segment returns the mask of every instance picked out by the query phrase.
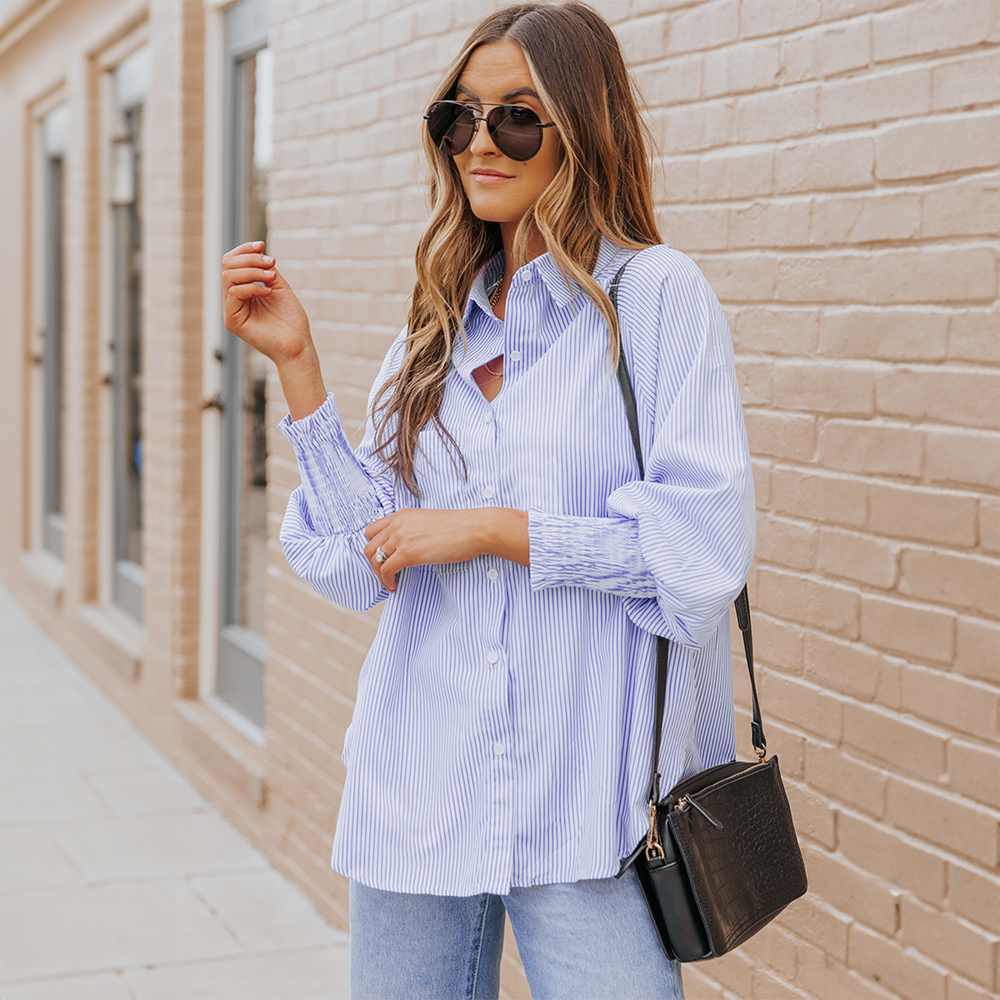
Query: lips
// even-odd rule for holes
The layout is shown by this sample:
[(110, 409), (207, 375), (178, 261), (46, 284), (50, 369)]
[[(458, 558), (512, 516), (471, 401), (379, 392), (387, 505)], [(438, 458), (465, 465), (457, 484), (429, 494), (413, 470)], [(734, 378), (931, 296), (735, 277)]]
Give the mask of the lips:
[(476, 169), (471, 172), (473, 176), (484, 178), (511, 179), (512, 175), (503, 174), (497, 171), (486, 169)]

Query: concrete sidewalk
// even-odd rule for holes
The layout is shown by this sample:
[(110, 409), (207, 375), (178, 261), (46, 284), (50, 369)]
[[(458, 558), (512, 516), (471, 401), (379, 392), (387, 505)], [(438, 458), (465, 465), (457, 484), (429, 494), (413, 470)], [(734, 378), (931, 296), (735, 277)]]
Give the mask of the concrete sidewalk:
[(5, 589), (0, 586), (0, 996), (5, 1000), (292, 1000), (348, 997), (348, 936), (328, 925), (303, 893), (276, 872), (258, 851), (155, 750), (116, 706), (82, 674)]

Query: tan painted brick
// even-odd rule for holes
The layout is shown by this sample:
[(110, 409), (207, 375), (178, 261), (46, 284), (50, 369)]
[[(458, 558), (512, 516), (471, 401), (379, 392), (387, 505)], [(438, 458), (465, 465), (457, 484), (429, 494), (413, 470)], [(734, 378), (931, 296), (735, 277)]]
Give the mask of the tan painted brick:
[(874, 60), (880, 62), (974, 45), (992, 38), (997, 30), (998, 13), (996, 5), (987, 0), (969, 0), (957, 7), (946, 0), (933, 0), (927, 2), (877, 14), (872, 19)]
[(737, 375), (740, 391), (740, 396), (744, 405), (765, 405), (771, 401), (771, 386), (772, 362), (751, 357), (739, 357), (737, 361)]
[(949, 61), (933, 66), (933, 110), (945, 110), (1000, 101), (1000, 54), (995, 49), (991, 51), (968, 53)]
[(751, 451), (755, 454), (778, 458), (807, 460), (811, 459), (815, 451), (816, 417), (805, 414), (777, 413), (765, 410), (747, 409), (744, 414)]
[(900, 704), (900, 672), (902, 661), (893, 658), (857, 643), (848, 642), (818, 632), (806, 631), (804, 638), (804, 676), (827, 688), (864, 701), (874, 701), (888, 708), (898, 708)]
[(689, 997), (693, 1000), (727, 1000), (722, 986), (710, 979), (702, 969), (689, 963), (682, 966), (684, 996)]
[(978, 538), (980, 547), (988, 552), (1000, 553), (1000, 498), (994, 497), (981, 497), (979, 501)]
[(807, 741), (805, 748), (806, 758), (806, 778), (809, 784), (832, 798), (844, 802), (877, 818), (883, 817), (885, 806), (885, 792), (887, 780), (884, 772), (844, 753), (815, 741)]
[(976, 537), (977, 497), (968, 493), (878, 482), (873, 482), (869, 492), (869, 529), (878, 534), (965, 546), (974, 545)]
[(873, 414), (875, 398), (874, 389), (876, 374), (869, 365), (828, 362), (781, 360), (775, 363), (773, 381), (774, 402), (779, 408), (806, 409), (824, 413), (835, 413), (840, 415), (869, 416)]
[[(823, 76), (834, 76), (840, 73), (867, 67), (871, 60), (871, 35), (870, 18), (853, 18), (845, 22), (828, 25), (822, 32), (819, 38), (818, 67)], [(828, 15), (824, 3), (824, 17)]]
[(782, 36), (780, 42), (781, 82), (786, 85), (818, 79), (821, 73), (818, 49), (818, 30), (809, 31)]
[(954, 974), (949, 974), (947, 985), (947, 994), (948, 1000), (994, 1000), (997, 995), (994, 991), (981, 988)]
[(808, 994), (786, 982), (775, 974), (757, 967), (753, 975), (752, 997), (766, 997), (770, 1000), (809, 1000)]
[(842, 962), (847, 962), (848, 928), (852, 919), (831, 906), (826, 900), (813, 892), (809, 892), (797, 902), (795, 917), (795, 927), (798, 934), (819, 947), (827, 954)]
[(861, 308), (840, 309), (832, 308), (821, 312), (819, 324), (819, 351), (826, 356), (863, 359), (898, 360), (930, 360), (943, 359), (947, 354), (949, 315), (944, 312), (926, 309), (914, 310), (907, 309)]
[(901, 950), (895, 943), (855, 923), (849, 930), (849, 962), (853, 968), (884, 986), (911, 1000), (945, 1000), (946, 970), (932, 963), (913, 950)]
[(798, 967), (798, 980), (814, 997), (849, 998), (853, 1000), (896, 1000), (898, 994), (891, 993), (855, 971), (848, 968), (808, 943), (803, 942), (797, 947)]
[(740, 249), (751, 247), (789, 247), (804, 246), (809, 242), (810, 208), (806, 201), (775, 202), (756, 201), (746, 208), (733, 208), (731, 215), (730, 247)]
[(820, 429), (819, 452), (821, 462), (826, 466), (850, 472), (878, 473), (915, 477), (920, 473), (923, 444), (921, 433), (907, 426), (879, 421), (857, 421), (834, 419), (824, 421)]
[(995, 167), (1000, 161), (1000, 116), (992, 112), (974, 112), (937, 119), (911, 122), (887, 127), (875, 137), (875, 174), (881, 181), (934, 176), (960, 170)]
[(921, 194), (921, 235), (926, 238), (966, 236), (994, 236), (1000, 229), (1000, 175), (994, 173), (963, 178), (932, 187)]
[[(800, 627), (762, 613), (755, 608), (753, 615), (753, 643), (755, 656), (758, 662), (780, 667), (787, 672), (796, 673), (801, 670), (802, 664), (804, 638), (803, 631)], [(733, 615), (732, 642), (734, 654), (739, 663), (744, 657), (742, 636), (735, 624), (735, 615)], [(740, 674), (744, 673), (743, 668), (739, 667)]]
[(691, 255), (722, 302), (757, 302), (769, 296), (774, 287), (776, 269), (774, 260), (767, 255), (757, 252), (748, 254), (728, 254), (724, 257)]
[(766, 509), (770, 503), (770, 461), (751, 458), (752, 466), (755, 498), (758, 509)]
[(758, 519), (755, 557), (760, 560), (777, 564), (784, 567), (805, 570), (813, 569), (816, 564), (816, 555), (819, 542), (819, 531), (812, 525), (779, 517), (770, 516)]
[(875, 147), (873, 138), (868, 136), (835, 135), (828, 137), (806, 140), (781, 146), (775, 154), (775, 192), (782, 193), (822, 190), (831, 190), (872, 187), (874, 182)]
[(738, 98), (736, 108), (736, 137), (739, 142), (754, 143), (799, 137), (810, 134), (816, 129), (819, 88), (813, 84), (799, 87), (787, 88), (772, 92), (765, 92)]
[(1000, 325), (1000, 309), (995, 308), (989, 309), (968, 309), (953, 313), (950, 318), (948, 356), (955, 359), (993, 363), (1000, 363), (1000, 336), (996, 333)]
[(925, 115), (931, 110), (931, 72), (928, 67), (908, 67), (882, 73), (870, 73), (841, 80), (828, 82), (821, 90), (819, 120), (825, 130), (851, 125), (873, 124), (898, 118)]
[(948, 424), (958, 424), (965, 427), (1000, 429), (1000, 372), (976, 371), (964, 368), (939, 366), (911, 366), (878, 373), (875, 387), (878, 411), (883, 414)]
[(735, 40), (739, 37), (740, 6), (737, 0), (714, 0), (708, 3), (680, 11), (670, 17), (668, 46), (670, 53), (683, 52), (712, 48)]
[(901, 551), (899, 590), (902, 594), (967, 609), (994, 618), (1000, 617), (1000, 561), (994, 558), (934, 549), (905, 548)]
[(933, 428), (925, 431), (925, 450), (924, 473), (930, 481), (1000, 489), (1000, 435), (995, 432), (959, 429)]
[(950, 663), (955, 649), (955, 616), (930, 606), (914, 604), (889, 598), (866, 594), (862, 597), (861, 612), (861, 639), (876, 648), (937, 662)]
[(700, 54), (675, 56), (667, 59), (635, 68), (634, 75), (641, 91), (651, 106), (666, 106), (677, 103), (685, 103), (699, 100), (703, 96), (713, 96), (702, 88), (704, 56)]
[[(941, 903), (945, 894), (945, 862), (937, 850), (929, 849), (912, 838), (891, 828), (846, 812), (841, 812), (838, 817), (838, 845), (845, 857), (858, 867), (869, 872), (878, 872), (879, 877), (902, 889), (907, 889), (923, 900), (932, 903)], [(848, 964), (858, 967), (850, 956)]]
[(752, 996), (752, 982), (754, 966), (751, 960), (736, 950), (706, 964), (702, 967), (717, 981), (730, 992), (726, 996), (726, 1000), (733, 995), (744, 997)]
[(841, 715), (842, 701), (812, 683), (768, 669), (760, 669), (757, 680), (759, 697), (768, 707), (768, 715), (783, 719), (795, 727), (817, 734), (832, 742), (838, 742), (841, 734)]
[(707, 151), (700, 158), (700, 170), (697, 191), (697, 198), (708, 201), (750, 198), (772, 194), (774, 186), (774, 168), (775, 150), (769, 147), (744, 149), (737, 146)]
[(709, 97), (750, 92), (774, 87), (778, 81), (781, 68), (780, 52), (781, 46), (780, 41), (775, 39), (761, 39), (710, 50), (703, 55), (703, 97)]
[(1000, 933), (1000, 875), (995, 872), (985, 872), (962, 863), (949, 861), (947, 868), (949, 906), (956, 914), (969, 920), (995, 935)]
[(788, 618), (824, 629), (850, 639), (858, 636), (859, 596), (854, 590), (817, 579), (768, 567), (761, 567), (758, 572), (759, 588), (756, 604), (776, 617)]
[(705, 150), (729, 144), (733, 140), (735, 129), (735, 99), (720, 99), (709, 103), (699, 102), (695, 105), (680, 105), (666, 108), (653, 114), (650, 125), (662, 148), (672, 154)]
[(804, 853), (811, 891), (838, 910), (851, 916), (889, 936), (894, 936), (898, 926), (899, 892), (893, 887), (871, 875), (868, 871), (855, 865), (839, 854), (831, 854), (813, 846), (808, 846)]
[[(953, 739), (949, 741), (948, 752), (949, 787), (955, 791), (987, 806), (1000, 809), (1000, 748), (984, 746)], [(997, 694), (992, 689), (988, 689), (995, 700)]]
[(998, 854), (998, 822), (996, 814), (958, 797), (935, 791), (915, 782), (894, 777), (889, 780), (887, 791), (887, 818), (898, 827), (953, 853), (958, 853), (989, 868), (996, 866)]
[(954, 660), (954, 669), (963, 675), (983, 680), (996, 685), (1000, 683), (1000, 625), (981, 619), (959, 616), (956, 623), (956, 652)]
[(1000, 693), (985, 684), (933, 669), (909, 665), (903, 668), (901, 679), (902, 705), (904, 709), (931, 722), (965, 734), (989, 740), (997, 738), (1000, 721)]
[(783, 466), (774, 466), (771, 480), (772, 502), (776, 510), (795, 516), (859, 527), (866, 523), (868, 516), (868, 485), (862, 480), (839, 475)]
[(817, 349), (820, 314), (819, 310), (777, 309), (762, 307), (751, 307), (739, 311), (733, 330), (736, 351), (757, 352), (769, 354), (792, 355), (810, 354)]
[[(803, 773), (804, 745), (805, 739), (800, 733), (769, 718), (765, 725), (768, 756), (778, 757), (782, 775), (788, 777), (801, 777)], [(739, 707), (736, 712), (736, 728), (738, 755), (742, 759), (756, 759), (750, 740), (750, 712)], [(741, 680), (747, 683), (745, 665), (741, 669)]]
[(892, 589), (897, 575), (898, 547), (869, 536), (834, 528), (823, 528), (820, 537), (818, 567), (822, 572), (882, 589)]
[(890, 192), (876, 194), (872, 193), (836, 195), (821, 195), (814, 199), (809, 238), (810, 245), (829, 246), (840, 244), (869, 243), (892, 240), (912, 240), (920, 234), (922, 222), (922, 208), (920, 196), (913, 192)]
[(842, 709), (843, 739), (849, 746), (907, 772), (929, 779), (935, 779), (945, 773), (946, 733), (916, 719), (904, 717), (878, 706), (846, 702)]
[(666, 241), (685, 252), (693, 250), (723, 250), (729, 243), (729, 209), (700, 206), (678, 206), (664, 209), (660, 216), (662, 231)]
[(820, 0), (804, 0), (792, 5), (770, 3), (766, 0), (745, 0), (741, 11), (740, 32), (742, 38), (777, 34), (817, 23), (820, 19)]

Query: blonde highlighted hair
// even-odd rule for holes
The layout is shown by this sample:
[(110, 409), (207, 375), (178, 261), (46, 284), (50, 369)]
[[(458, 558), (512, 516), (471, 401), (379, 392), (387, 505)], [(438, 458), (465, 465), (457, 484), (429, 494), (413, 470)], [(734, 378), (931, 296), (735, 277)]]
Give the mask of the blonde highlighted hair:
[[(608, 324), (610, 360), (617, 364), (620, 334), (611, 301), (592, 276), (603, 236), (624, 247), (638, 250), (661, 242), (654, 216), (650, 160), (650, 136), (638, 110), (640, 103), (614, 33), (601, 15), (582, 2), (524, 3), (504, 8), (487, 17), (475, 28), (431, 99), (454, 99), (457, 82), (471, 53), (479, 46), (506, 39), (522, 48), (541, 101), (562, 141), (563, 157), (555, 178), (519, 222), (512, 251), (517, 267), (526, 262), (529, 239), (538, 232), (556, 266), (590, 297)], [(481, 220), (472, 213), (454, 160), (434, 146), (425, 128), (422, 141), (430, 166), (430, 219), (416, 250), (417, 278), (410, 305), (404, 359), (394, 376), (381, 388), (373, 403), (378, 452), (412, 493), (419, 493), (414, 470), (418, 433), (432, 422), (461, 460), (456, 444), (439, 418), (445, 383), (457, 337), (466, 335), (461, 319), (477, 271), (502, 247), (499, 224)]]

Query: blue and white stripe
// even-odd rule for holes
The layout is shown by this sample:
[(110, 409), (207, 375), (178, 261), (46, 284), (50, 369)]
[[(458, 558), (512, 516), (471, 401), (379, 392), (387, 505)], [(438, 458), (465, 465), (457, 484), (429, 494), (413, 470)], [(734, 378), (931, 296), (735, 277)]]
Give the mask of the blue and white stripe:
[[(421, 433), (417, 500), (393, 480), (373, 451), (372, 425), (356, 452), (348, 445), (332, 395), (315, 414), (280, 425), (296, 451), (303, 484), (290, 498), (280, 536), (290, 565), (320, 593), (346, 608), (366, 609), (386, 599), (380, 626), (359, 678), (357, 705), (343, 748), (347, 777), (333, 847), (333, 868), (370, 886), (395, 891), (457, 895), (507, 892), (510, 887), (610, 876), (644, 833), (653, 717), (654, 633), (672, 639), (661, 765), (665, 789), (686, 774), (734, 757), (728, 606), (742, 587), (754, 551), (755, 513), (750, 462), (728, 329), (718, 300), (691, 258), (664, 244), (641, 252), (627, 266), (618, 294), (624, 343), (636, 394), (647, 479), (640, 481), (620, 391), (609, 363), (607, 326), (587, 296), (570, 288), (546, 253), (515, 273), (502, 323), (493, 316), (486, 293), (503, 271), (500, 253), (475, 281), (466, 312), (467, 347), (457, 349), (440, 414), (468, 462), (465, 479), (433, 427)], [(365, 525), (404, 506), (456, 509), (501, 506), (529, 511), (530, 569), (489, 555), (459, 564), (407, 568), (392, 596), (380, 586), (363, 556)], [(472, 370), (502, 353), (505, 357), (503, 390), (490, 404), (473, 381)], [(605, 290), (628, 253), (604, 240), (594, 275)], [(381, 385), (401, 361), (402, 333), (388, 354), (375, 386)]]

